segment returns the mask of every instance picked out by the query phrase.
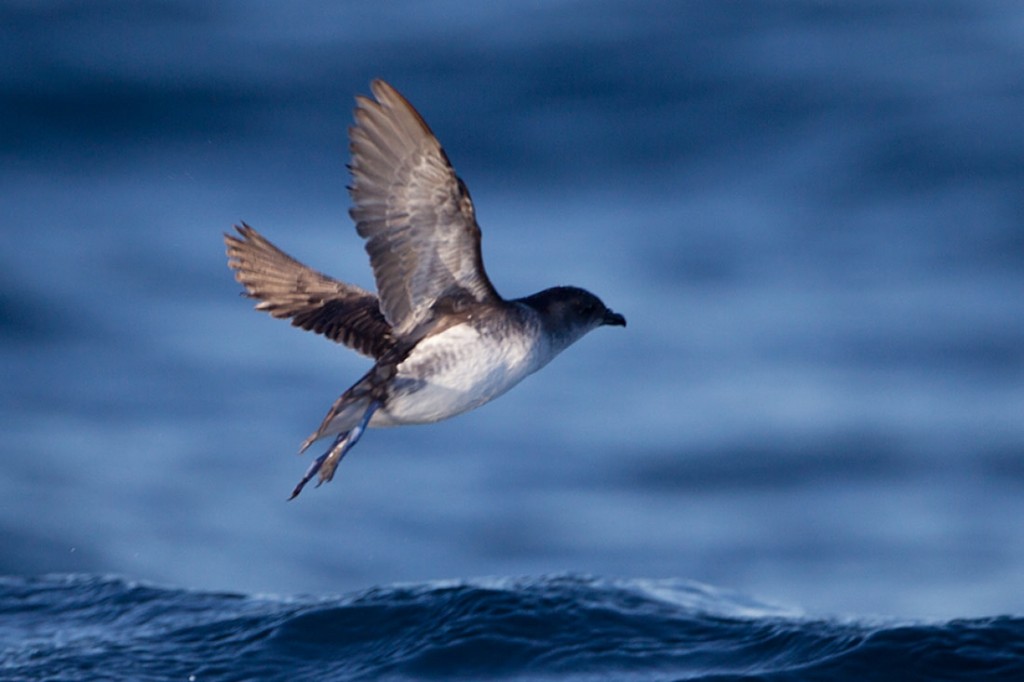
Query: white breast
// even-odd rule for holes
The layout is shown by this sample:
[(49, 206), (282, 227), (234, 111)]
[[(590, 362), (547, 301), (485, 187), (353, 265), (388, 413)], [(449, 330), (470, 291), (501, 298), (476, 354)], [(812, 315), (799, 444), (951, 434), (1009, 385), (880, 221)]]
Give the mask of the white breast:
[(421, 341), (398, 368), (386, 407), (375, 413), (370, 425), (375, 427), (436, 422), (476, 408), (501, 395), (552, 359), (540, 331), (539, 324), (530, 324), (511, 333), (496, 333), (492, 330), (480, 331), (471, 324), (460, 324)]

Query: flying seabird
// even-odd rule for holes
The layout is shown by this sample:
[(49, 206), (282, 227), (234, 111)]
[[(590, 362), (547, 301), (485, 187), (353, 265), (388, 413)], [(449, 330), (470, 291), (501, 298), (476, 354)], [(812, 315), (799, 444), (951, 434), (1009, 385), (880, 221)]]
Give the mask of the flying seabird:
[(350, 129), (352, 219), (369, 255), (378, 294), (329, 277), (293, 259), (244, 222), (225, 238), (228, 262), (249, 297), (260, 300), (255, 307), (374, 358), (374, 366), (335, 401), (317, 430), (301, 445), (300, 454), (321, 438), (335, 436), (332, 446), (312, 463), (288, 499), (296, 497), (313, 476), (319, 474), (319, 484), (331, 480), (341, 459), (357, 443), (366, 428), (432, 423), (472, 410), (500, 396), (592, 330), (603, 325), (626, 326), (625, 317), (608, 309), (595, 295), (577, 287), (557, 286), (520, 299), (505, 300), (498, 294), (484, 270), (481, 253), (481, 234), (468, 190), (422, 117), (402, 95), (381, 79), (370, 83), (376, 101), (358, 95), (354, 124)]

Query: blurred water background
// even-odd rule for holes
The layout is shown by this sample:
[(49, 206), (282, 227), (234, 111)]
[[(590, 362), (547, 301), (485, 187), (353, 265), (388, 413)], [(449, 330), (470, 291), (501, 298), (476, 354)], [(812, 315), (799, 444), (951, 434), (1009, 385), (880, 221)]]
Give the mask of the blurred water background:
[[(556, 574), (695, 580), (812, 614), (914, 618), (980, 617), (1024, 612), (1024, 38), (1024, 4), (1007, 1), (807, 2), (285, 3), (112, 1), (0, 3), (0, 428), (0, 575), (115, 574), (183, 589), (286, 595), (340, 594), (398, 582)], [(284, 502), (309, 461), (293, 454), (338, 394), (367, 369), (365, 358), (252, 310), (225, 265), (221, 233), (244, 219), (299, 259), (337, 277), (372, 287), (367, 258), (347, 216), (347, 134), (353, 99), (375, 77), (387, 78), (421, 110), (474, 195), (490, 277), (508, 298), (568, 282), (591, 289), (630, 320), (628, 329), (599, 330), (495, 404), (440, 425), (370, 432), (342, 465), (335, 482)]]

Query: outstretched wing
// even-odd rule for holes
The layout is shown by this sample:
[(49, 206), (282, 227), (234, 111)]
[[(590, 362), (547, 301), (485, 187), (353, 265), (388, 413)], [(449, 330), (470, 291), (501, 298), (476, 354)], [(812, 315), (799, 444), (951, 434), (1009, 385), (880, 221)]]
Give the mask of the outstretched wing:
[(249, 297), (259, 299), (256, 309), (266, 311), (276, 318), (291, 319), (293, 325), (320, 334), (371, 357), (378, 358), (395, 345), (395, 339), (388, 324), (380, 310), (377, 297), (359, 287), (336, 280), (308, 267), (287, 255), (244, 222), (241, 227), (235, 226), (239, 236), (225, 234), (229, 266), (236, 271), (236, 279), (244, 286)]
[(485, 302), (500, 300), (485, 272), (481, 258), (480, 235), (469, 193), (454, 171), (441, 146), (417, 111), (389, 84), (376, 79), (371, 85), (376, 101), (357, 96), (356, 123), (350, 130), (352, 186), (350, 190), (354, 205), (350, 212), (360, 236), (367, 239), (366, 247), (375, 276), (382, 313), (398, 337), (406, 336), (429, 318), (438, 300)]

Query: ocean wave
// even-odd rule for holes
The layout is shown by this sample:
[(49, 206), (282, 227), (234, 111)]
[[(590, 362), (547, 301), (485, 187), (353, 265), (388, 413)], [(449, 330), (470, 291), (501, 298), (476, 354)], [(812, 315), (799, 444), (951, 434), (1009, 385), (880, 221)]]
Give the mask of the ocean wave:
[(66, 575), (0, 579), (0, 679), (266, 680), (383, 679), (709, 680), (1024, 679), (1024, 618), (1010, 616), (929, 623), (851, 621), (813, 617), (703, 585), (680, 581), (609, 580), (580, 576), (454, 581), (380, 587), (335, 597), (254, 596), (169, 589), (113, 577)]

